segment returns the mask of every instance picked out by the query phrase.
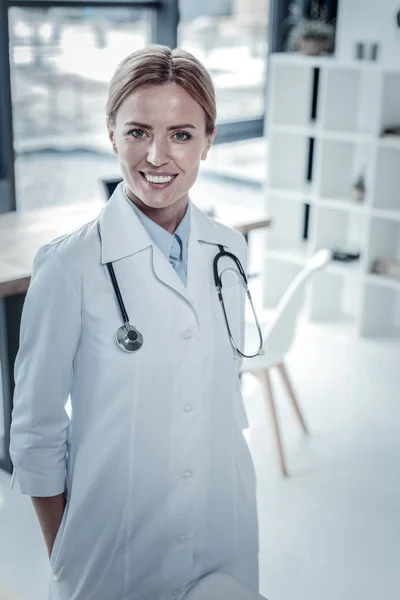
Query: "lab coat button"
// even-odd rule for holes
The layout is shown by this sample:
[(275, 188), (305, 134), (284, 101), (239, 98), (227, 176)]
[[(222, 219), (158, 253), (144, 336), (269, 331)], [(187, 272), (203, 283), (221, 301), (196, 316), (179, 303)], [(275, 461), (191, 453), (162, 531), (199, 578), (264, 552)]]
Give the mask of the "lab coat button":
[(188, 340), (192, 339), (193, 335), (193, 333), (191, 332), (186, 332), (188, 333), (184, 334), (183, 338), (184, 340)]
[(186, 404), (185, 410), (188, 414), (189, 413), (193, 411), (193, 406), (189, 404), (187, 406)]
[(189, 479), (191, 478), (193, 474), (190, 470), (186, 470), (183, 475), (183, 476), (185, 479)]

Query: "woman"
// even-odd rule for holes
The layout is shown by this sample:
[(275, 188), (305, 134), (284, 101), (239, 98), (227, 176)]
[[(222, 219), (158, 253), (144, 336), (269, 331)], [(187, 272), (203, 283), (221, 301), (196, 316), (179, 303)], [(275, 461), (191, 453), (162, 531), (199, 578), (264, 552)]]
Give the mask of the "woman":
[[(234, 575), (251, 589), (258, 590), (258, 544), (254, 468), (241, 430), (247, 426), (239, 386), (239, 361), (230, 340), (213, 279), (213, 260), (223, 246), (246, 266), (246, 244), (241, 234), (208, 218), (190, 201), (188, 195), (215, 136), (216, 107), (212, 80), (202, 65), (188, 52), (153, 46), (128, 56), (119, 66), (111, 81), (107, 106), (107, 124), (111, 143), (119, 158), (124, 180), (95, 221), (41, 248), (35, 260), (34, 272), (23, 312), (20, 349), (16, 363), (16, 385), (12, 429), (11, 454), (22, 493), (32, 496), (49, 552), (52, 573), (50, 597), (55, 600), (161, 600), (180, 598), (202, 577), (216, 570)], [(240, 340), (244, 321), (244, 298), (233, 260), (223, 257), (218, 266), (227, 276), (224, 295), (233, 336)], [(111, 262), (125, 307), (119, 304), (108, 265)], [(72, 409), (71, 421), (64, 409), (70, 394)], [(119, 328), (130, 318), (131, 327)]]

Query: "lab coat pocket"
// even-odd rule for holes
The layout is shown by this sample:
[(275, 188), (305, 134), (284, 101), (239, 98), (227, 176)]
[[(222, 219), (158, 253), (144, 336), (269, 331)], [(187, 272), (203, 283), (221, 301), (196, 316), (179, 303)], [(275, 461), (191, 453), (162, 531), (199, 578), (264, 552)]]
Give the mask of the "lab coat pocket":
[(59, 528), (56, 535), (50, 557), (50, 565), (53, 573), (56, 578), (57, 572), (58, 561), (60, 550), (62, 544), (67, 516), (68, 515), (69, 501), (67, 501)]

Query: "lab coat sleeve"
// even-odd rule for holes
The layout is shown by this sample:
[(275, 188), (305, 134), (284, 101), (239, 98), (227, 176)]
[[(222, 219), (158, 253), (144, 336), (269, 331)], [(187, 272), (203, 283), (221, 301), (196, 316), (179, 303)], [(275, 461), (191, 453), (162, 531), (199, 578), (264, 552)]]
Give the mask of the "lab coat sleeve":
[(12, 487), (16, 479), (23, 494), (41, 497), (54, 496), (64, 492), (68, 426), (69, 418), (65, 410), (71, 387), (74, 358), (80, 335), (81, 325), (81, 295), (77, 283), (73, 284), (72, 277), (67, 273), (54, 245), (41, 247), (36, 256), (30, 285), (24, 305), (21, 322), (19, 351), (15, 363), (15, 388), (12, 418), (10, 452), (14, 467)]

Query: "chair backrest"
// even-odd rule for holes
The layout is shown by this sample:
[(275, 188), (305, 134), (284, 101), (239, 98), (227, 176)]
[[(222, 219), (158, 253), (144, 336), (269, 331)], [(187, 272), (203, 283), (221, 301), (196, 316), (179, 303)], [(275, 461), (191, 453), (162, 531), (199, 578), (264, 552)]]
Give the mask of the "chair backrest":
[(269, 354), (271, 362), (275, 362), (274, 356), (276, 358), (276, 362), (280, 362), (288, 351), (293, 341), (298, 316), (304, 300), (305, 286), (312, 276), (319, 270), (323, 269), (332, 257), (332, 252), (328, 249), (322, 249), (315, 254), (293, 280), (284, 294), (276, 310), (273, 321), (269, 325), (267, 331), (263, 332), (264, 338), (265, 352)]

